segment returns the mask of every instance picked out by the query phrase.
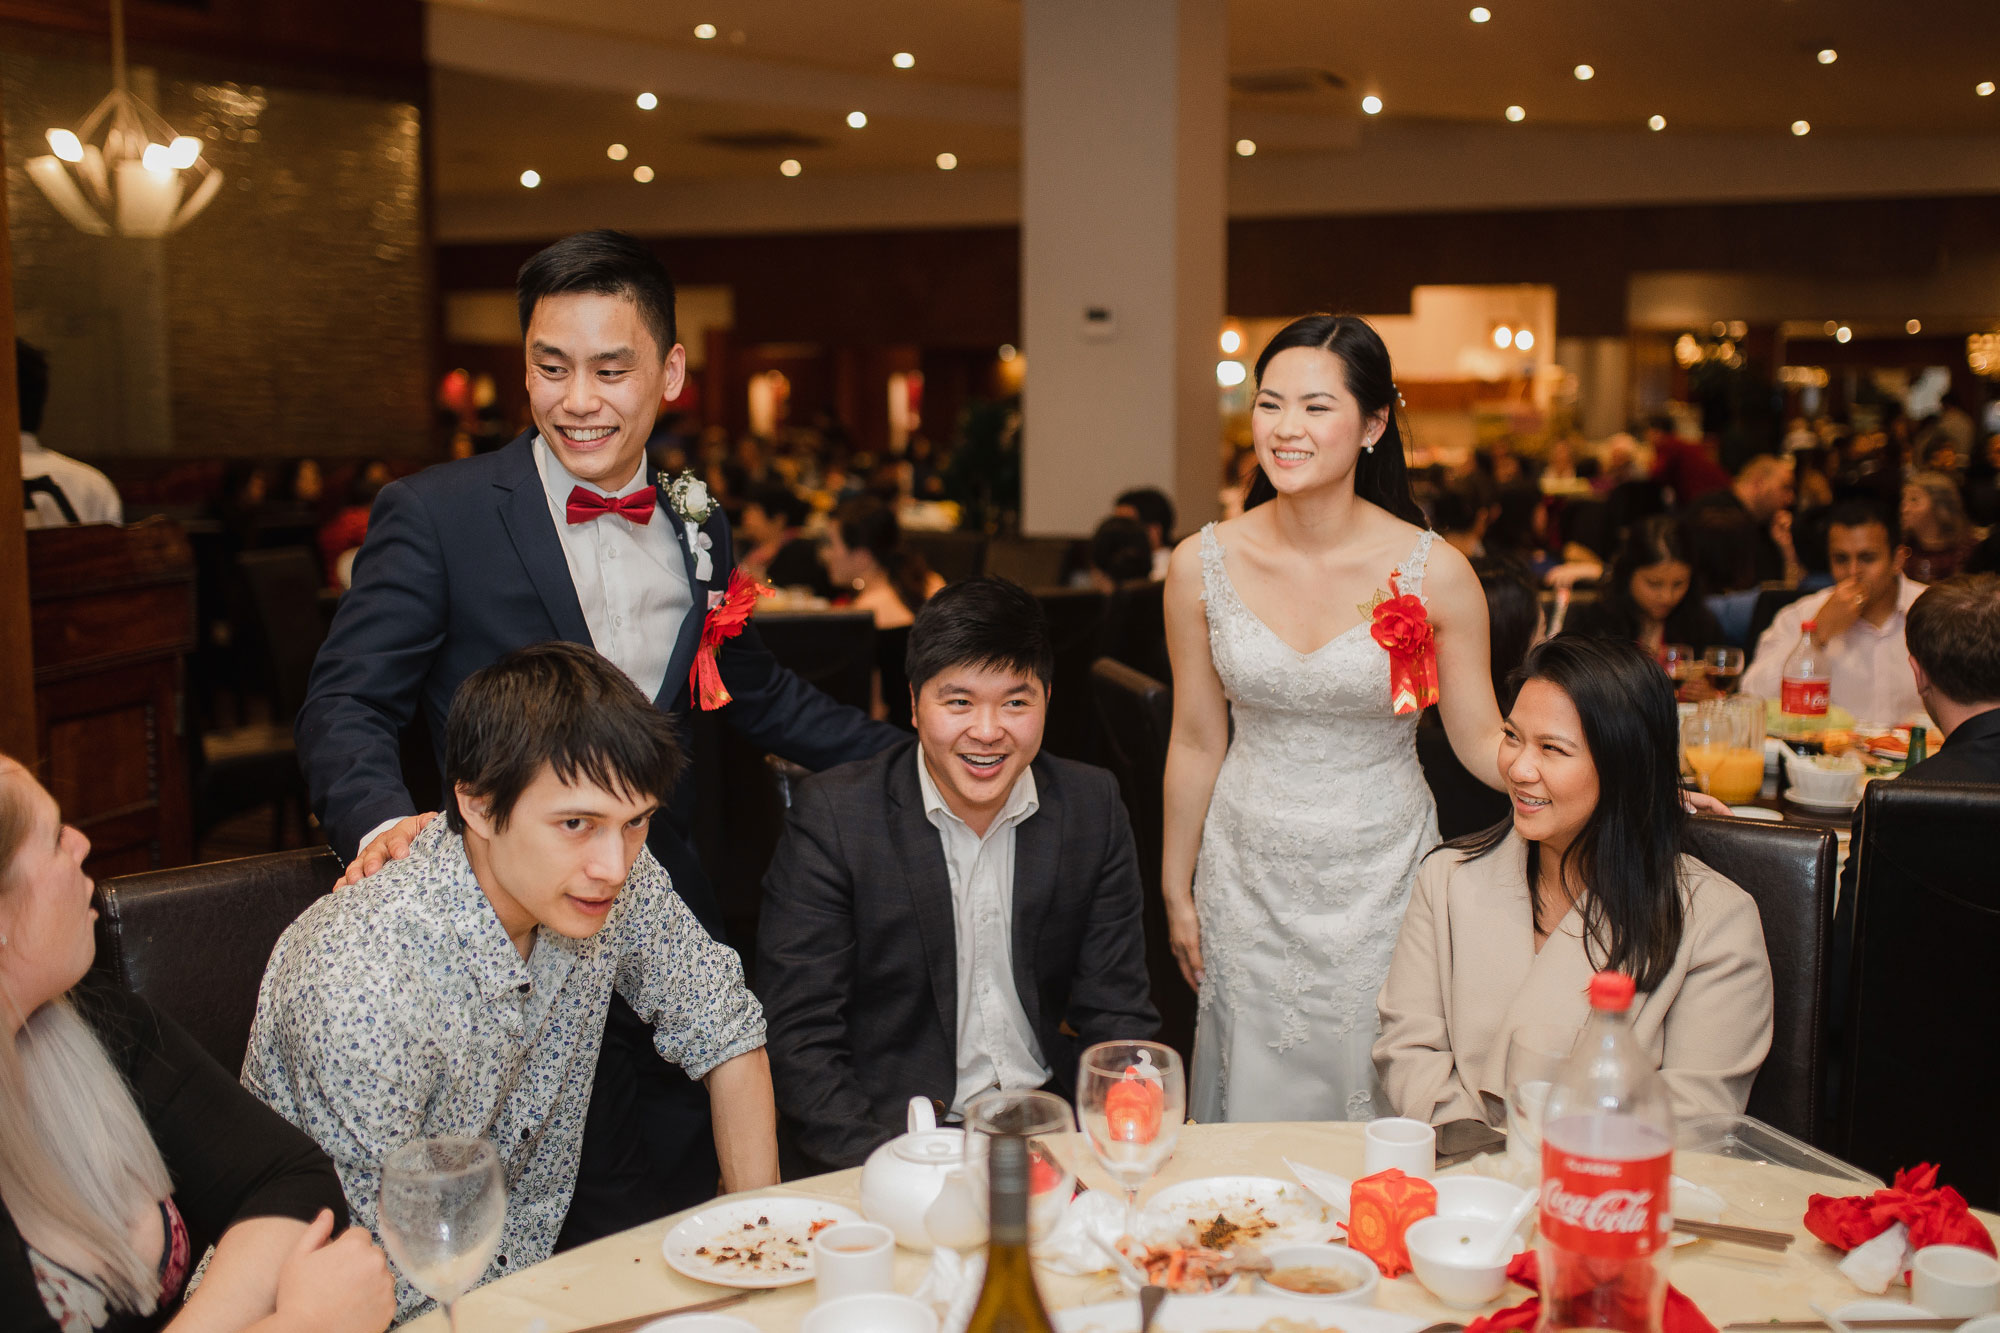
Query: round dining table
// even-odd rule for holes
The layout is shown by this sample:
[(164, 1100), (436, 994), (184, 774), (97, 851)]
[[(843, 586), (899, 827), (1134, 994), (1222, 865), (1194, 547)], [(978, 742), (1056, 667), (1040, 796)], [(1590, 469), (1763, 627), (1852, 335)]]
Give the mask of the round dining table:
[[(1680, 1151), (1674, 1171), (1719, 1193), (1728, 1204), (1722, 1222), (1797, 1234), (1791, 1247), (1780, 1252), (1703, 1239), (1673, 1250), (1670, 1279), (1714, 1323), (1812, 1319), (1814, 1302), (1829, 1309), (1868, 1297), (1836, 1270), (1841, 1254), (1813, 1238), (1803, 1228), (1803, 1213), (1811, 1193), (1862, 1194), (1869, 1188), (1765, 1162)], [(667, 1229), (697, 1209), (649, 1223), (561, 1254), (476, 1290), (458, 1302), (459, 1328), (480, 1333), (566, 1333), (728, 1295), (728, 1289), (686, 1278), (667, 1266), (660, 1248)], [(1284, 1157), (1350, 1178), (1363, 1174), (1361, 1122), (1278, 1122), (1186, 1126), (1172, 1158), (1140, 1197), (1175, 1183), (1216, 1175), (1263, 1175), (1290, 1181)], [(1512, 1284), (1483, 1312), (1456, 1311), (1435, 1299), (1410, 1273), (1378, 1285), (1374, 1306), (1429, 1322), (1469, 1319), (1521, 1301), (1530, 1292)], [(768, 1333), (791, 1333), (815, 1302), (814, 1284), (807, 1282), (757, 1293), (727, 1312)], [(1038, 1282), (1052, 1311), (1120, 1298), (1125, 1289), (1111, 1272), (1072, 1277), (1038, 1268)], [(759, 1193), (829, 1200), (859, 1210), (860, 1169), (851, 1169), (785, 1183)], [(930, 1255), (899, 1249), (895, 1262), (895, 1288), (912, 1294), (928, 1270)], [(1505, 1174), (1508, 1159), (1502, 1154), (1439, 1171)], [(1082, 1182), (1094, 1188), (1115, 1188), (1078, 1143)], [(448, 1333), (444, 1315), (435, 1311), (404, 1326), (413, 1333)], [(1988, 1231), (2000, 1236), (2000, 1218), (1980, 1213)], [(1892, 1287), (1887, 1299), (1908, 1301), (1907, 1288)], [(1338, 1306), (1312, 1305), (1310, 1310), (1333, 1315)]]

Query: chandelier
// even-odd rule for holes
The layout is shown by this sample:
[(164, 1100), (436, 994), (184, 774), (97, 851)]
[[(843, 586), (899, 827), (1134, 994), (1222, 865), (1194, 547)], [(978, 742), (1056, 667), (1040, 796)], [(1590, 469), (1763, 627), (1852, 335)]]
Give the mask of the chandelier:
[(155, 238), (178, 230), (214, 200), (224, 174), (202, 158), (202, 140), (177, 134), (158, 113), (127, 89), (122, 0), (111, 0), (113, 87), (77, 129), (49, 128), (45, 134), (52, 152), (26, 161), (27, 175), (66, 219), (87, 234)]

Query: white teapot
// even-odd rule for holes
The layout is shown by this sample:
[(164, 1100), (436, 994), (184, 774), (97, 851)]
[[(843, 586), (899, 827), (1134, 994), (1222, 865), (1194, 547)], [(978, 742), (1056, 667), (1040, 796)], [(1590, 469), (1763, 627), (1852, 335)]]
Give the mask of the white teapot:
[(920, 1096), (910, 1098), (907, 1115), (908, 1132), (876, 1148), (864, 1165), (861, 1182), (861, 1208), (867, 1219), (890, 1228), (902, 1247), (927, 1252), (937, 1248), (961, 1249), (984, 1244), (987, 1230), (982, 1213), (977, 1207), (965, 1171), (965, 1130), (937, 1127), (930, 1100)]

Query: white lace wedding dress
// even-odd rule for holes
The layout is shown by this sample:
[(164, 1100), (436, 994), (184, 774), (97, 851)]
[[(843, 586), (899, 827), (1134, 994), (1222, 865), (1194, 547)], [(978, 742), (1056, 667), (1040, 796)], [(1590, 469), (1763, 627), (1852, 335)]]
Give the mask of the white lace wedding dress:
[[(1419, 858), (1438, 842), (1435, 808), (1413, 746), (1417, 716), (1392, 713), (1388, 653), (1373, 639), (1368, 619), (1306, 655), (1288, 646), (1244, 605), (1229, 577), (1212, 523), (1201, 531), (1203, 589), (1212, 658), (1232, 709), (1234, 733), (1206, 815), (1194, 882), (1204, 969), (1189, 1095), (1191, 1113), (1199, 1121), (1365, 1119), (1390, 1112), (1380, 1100), (1370, 1052), (1377, 1030), (1376, 995), (1384, 979)], [(1425, 532), (1396, 571), (1400, 592), (1419, 595), (1433, 534)]]

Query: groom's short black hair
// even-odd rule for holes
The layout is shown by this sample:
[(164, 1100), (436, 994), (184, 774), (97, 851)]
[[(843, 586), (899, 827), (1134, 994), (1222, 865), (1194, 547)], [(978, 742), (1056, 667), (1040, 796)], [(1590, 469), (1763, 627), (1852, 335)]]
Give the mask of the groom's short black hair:
[(666, 268), (653, 251), (629, 235), (607, 228), (570, 234), (535, 254), (521, 267), (517, 279), (517, 304), (524, 337), (537, 304), (545, 297), (572, 292), (620, 296), (632, 300), (658, 343), (663, 360), (677, 342), (674, 283)]
[(1045, 614), (1035, 597), (1019, 585), (998, 576), (984, 576), (953, 583), (927, 598), (911, 626), (905, 660), (906, 675), (913, 693), (919, 693), (928, 680), (955, 666), (970, 666), (1008, 670), (1040, 678), (1046, 692), (1052, 681), (1054, 658), (1052, 637)]
[(547, 764), (566, 785), (581, 778), (616, 794), (667, 800), (684, 764), (676, 729), (670, 718), (646, 699), (625, 674), (591, 648), (553, 640), (517, 650), (466, 678), (455, 694), (446, 726), (444, 775), (447, 822), (454, 832), (465, 832), (456, 790), (461, 783), (469, 796), (487, 801), (495, 828), (504, 828), (516, 801)]

